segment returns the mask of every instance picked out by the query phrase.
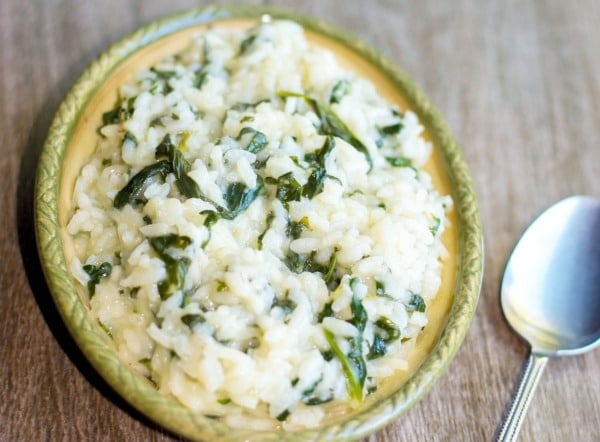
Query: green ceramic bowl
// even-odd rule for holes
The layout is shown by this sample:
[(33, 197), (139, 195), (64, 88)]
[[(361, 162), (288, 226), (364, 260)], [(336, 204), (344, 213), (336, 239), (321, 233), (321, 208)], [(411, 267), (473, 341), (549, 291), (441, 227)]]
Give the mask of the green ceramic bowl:
[[(353, 439), (365, 436), (382, 427), (417, 403), (445, 371), (463, 341), (475, 311), (482, 277), (482, 237), (475, 195), (467, 167), (455, 142), (441, 116), (404, 73), (377, 52), (352, 36), (318, 20), (266, 8), (248, 7), (213, 7), (193, 10), (149, 24), (111, 47), (86, 70), (65, 98), (51, 126), (41, 157), (37, 173), (35, 214), (38, 246), (46, 278), (56, 306), (74, 339), (90, 362), (101, 375), (124, 399), (149, 418), (174, 433), (191, 439), (206, 440), (278, 440)], [(103, 113), (115, 103), (117, 86), (142, 67), (146, 67), (167, 55), (183, 49), (192, 34), (205, 26), (249, 26), (266, 14), (274, 18), (292, 19), (303, 25), (312, 44), (328, 47), (336, 53), (341, 63), (371, 79), (385, 98), (415, 112), (425, 127), (427, 136), (435, 146), (433, 158), (426, 166), (439, 190), (454, 197), (454, 208), (450, 216), (452, 226), (445, 234), (444, 241), (450, 253), (444, 264), (442, 289), (428, 310), (430, 322), (418, 339), (416, 350), (409, 361), (410, 369), (390, 381), (358, 409), (330, 419), (317, 428), (288, 433), (233, 429), (218, 421), (190, 411), (174, 399), (160, 394), (145, 378), (135, 373), (119, 359), (108, 335), (88, 314), (88, 309), (69, 272), (67, 263), (73, 254), (73, 246), (64, 229), (73, 210), (72, 193), (75, 180), (87, 157), (93, 152), (97, 139), (96, 129)]]

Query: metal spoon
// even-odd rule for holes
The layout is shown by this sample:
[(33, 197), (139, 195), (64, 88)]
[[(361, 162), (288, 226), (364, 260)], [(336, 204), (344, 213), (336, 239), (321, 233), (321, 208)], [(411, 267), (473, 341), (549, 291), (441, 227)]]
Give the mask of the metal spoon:
[(522, 421), (540, 377), (549, 357), (580, 354), (600, 345), (600, 200), (584, 196), (573, 196), (557, 203), (546, 210), (531, 224), (515, 247), (507, 263), (501, 287), (501, 304), (504, 315), (513, 329), (530, 344), (530, 352), (518, 390), (498, 437), (499, 441), (516, 441)]

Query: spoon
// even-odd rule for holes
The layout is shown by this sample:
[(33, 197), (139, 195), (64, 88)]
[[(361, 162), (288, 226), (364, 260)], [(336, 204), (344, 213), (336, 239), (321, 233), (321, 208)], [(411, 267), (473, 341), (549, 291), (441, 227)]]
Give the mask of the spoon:
[(515, 441), (525, 414), (541, 375), (549, 357), (580, 354), (600, 345), (600, 200), (584, 196), (573, 196), (558, 202), (541, 214), (527, 229), (515, 247), (507, 263), (502, 281), (500, 299), (504, 316), (513, 329), (530, 345), (530, 351), (516, 395), (498, 437), (498, 441)]

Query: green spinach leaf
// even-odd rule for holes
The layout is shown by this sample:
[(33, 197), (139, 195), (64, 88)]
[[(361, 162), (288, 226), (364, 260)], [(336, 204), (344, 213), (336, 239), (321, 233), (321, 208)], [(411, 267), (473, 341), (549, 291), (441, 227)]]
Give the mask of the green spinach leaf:
[(96, 285), (100, 283), (100, 279), (104, 278), (109, 276), (112, 270), (112, 265), (108, 262), (104, 262), (97, 266), (92, 264), (88, 264), (83, 266), (83, 270), (88, 274), (89, 278), (87, 285), (88, 290), (90, 298), (95, 294)]
[(386, 160), (391, 166), (396, 167), (408, 167), (413, 168), (412, 161), (410, 158), (400, 156), (398, 157), (386, 156), (385, 158)]
[(378, 132), (383, 136), (397, 135), (402, 129), (403, 128), (403, 124), (402, 122), (398, 122), (393, 124), (381, 127), (378, 127)]
[(212, 203), (212, 201), (208, 200), (202, 193), (197, 183), (188, 174), (191, 169), (190, 163), (184, 158), (181, 150), (185, 145), (187, 138), (184, 134), (179, 148), (176, 148), (172, 142), (169, 134), (167, 134), (156, 148), (155, 155), (157, 159), (165, 157), (170, 163), (172, 172), (176, 178), (176, 184), (181, 194), (188, 198), (201, 198)]
[(164, 262), (167, 275), (168, 277), (158, 283), (158, 289), (161, 299), (165, 300), (178, 291), (183, 289), (186, 274), (191, 262), (189, 258), (172, 256), (173, 254), (169, 253), (169, 249), (184, 249), (192, 243), (190, 237), (173, 234), (160, 236), (149, 238), (149, 242), (161, 260)]
[(340, 361), (347, 385), (347, 390), (350, 398), (358, 402), (362, 402), (363, 396), (363, 387), (366, 376), (366, 364), (362, 356), (357, 356), (354, 346), (351, 350), (348, 355), (344, 354), (341, 348), (336, 341), (335, 336), (328, 330), (324, 328), (324, 335), (335, 357)]
[(422, 297), (420, 295), (412, 293), (407, 308), (408, 312), (412, 311), (423, 312), (426, 310), (426, 304)]
[(189, 313), (191, 314), (186, 314), (181, 317), (181, 321), (191, 329), (192, 329), (197, 325), (205, 322), (206, 320), (204, 316), (202, 314), (198, 313), (193, 314)]
[(349, 93), (350, 89), (350, 82), (346, 79), (342, 79), (337, 82), (332, 89), (329, 102), (332, 104), (336, 103), (340, 103), (343, 97)]
[(267, 232), (270, 228), (274, 219), (275, 219), (275, 215), (273, 212), (269, 212), (268, 216), (267, 214), (265, 225), (266, 224), (264, 231), (259, 235), (257, 239), (258, 249), (262, 251), (263, 245), (263, 239)]
[(113, 109), (102, 114), (102, 119), (103, 125), (117, 124), (131, 118), (135, 110), (134, 104), (137, 97), (134, 96), (122, 101)]
[(335, 139), (331, 136), (327, 136), (325, 141), (322, 147), (318, 150), (314, 152), (305, 155), (305, 160), (312, 163), (316, 164), (317, 167), (325, 168), (325, 161), (328, 156), (335, 146)]
[(387, 351), (387, 347), (385, 342), (382, 336), (378, 334), (374, 334), (374, 339), (369, 352), (366, 359), (371, 360), (376, 359), (382, 357)]
[(441, 226), (441, 222), (440, 218), (436, 217), (433, 217), (433, 224), (429, 229), (433, 236), (435, 236), (439, 230), (440, 226)]
[(325, 168), (318, 168), (314, 169), (309, 177), (307, 182), (302, 188), (302, 196), (311, 199), (323, 191), (325, 180), (328, 176)]
[(320, 121), (319, 132), (323, 135), (328, 135), (340, 138), (352, 146), (364, 155), (369, 165), (369, 172), (372, 168), (373, 162), (367, 147), (353, 134), (344, 121), (340, 119), (338, 115), (326, 104), (319, 101), (305, 94), (301, 94), (292, 92), (282, 91), (277, 94), (282, 97), (296, 97), (304, 99), (313, 109)]
[(246, 187), (243, 183), (237, 182), (229, 184), (224, 195), (224, 198), (228, 207), (225, 209), (220, 207), (220, 213), (223, 218), (231, 220), (238, 216), (242, 212), (247, 209), (258, 196), (263, 192), (264, 186), (262, 179), (257, 175), (257, 185), (253, 188)]
[(384, 340), (385, 344), (392, 342), (396, 340), (400, 337), (400, 331), (394, 322), (385, 316), (381, 316), (375, 323), (378, 328), (385, 332), (387, 336)]
[(286, 209), (289, 207), (289, 201), (300, 201), (302, 194), (302, 185), (297, 181), (292, 172), (288, 172), (280, 176), (275, 180), (271, 178), (266, 182), (277, 185), (276, 192), (276, 196), (282, 203)]
[(256, 34), (252, 34), (247, 37), (243, 40), (242, 41), (240, 45), (240, 50), (239, 55), (243, 55), (250, 47), (254, 42), (256, 40), (257, 36)]
[(136, 205), (146, 201), (143, 195), (144, 191), (154, 177), (159, 176), (163, 181), (167, 174), (171, 172), (171, 166), (168, 161), (163, 160), (144, 168), (132, 177), (129, 181), (116, 195), (114, 201), (114, 207), (118, 209), (122, 208), (127, 204)]
[(267, 145), (268, 141), (265, 135), (261, 132), (253, 128), (249, 127), (245, 127), (241, 129), (241, 130), (237, 138), (239, 140), (243, 136), (248, 133), (253, 134), (246, 148), (246, 150), (252, 153), (257, 153), (264, 149)]

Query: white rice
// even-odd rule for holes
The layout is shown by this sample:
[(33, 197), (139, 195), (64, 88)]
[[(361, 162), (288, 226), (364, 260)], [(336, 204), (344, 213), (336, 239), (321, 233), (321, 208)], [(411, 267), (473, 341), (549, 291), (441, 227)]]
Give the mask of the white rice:
[[(429, 303), (439, 289), (444, 248), (441, 239), (451, 198), (438, 195), (423, 167), (432, 150), (415, 115), (384, 102), (371, 83), (340, 67), (332, 52), (309, 46), (299, 24), (275, 20), (246, 31), (208, 30), (193, 40), (187, 51), (167, 59), (120, 88), (120, 100), (113, 113), (107, 113), (96, 152), (82, 170), (73, 192), (76, 209), (67, 227), (77, 250), (70, 267), (76, 280), (89, 289), (91, 313), (110, 334), (122, 359), (156, 384), (161, 393), (173, 396), (193, 410), (222, 419), (229, 424), (264, 428), (280, 425), (285, 429), (317, 426), (324, 417), (325, 403), (356, 405), (388, 376), (407, 368), (405, 353), (428, 320), (420, 302)], [(143, 181), (137, 196), (115, 208), (115, 200), (134, 175), (161, 160), (167, 169)], [(262, 185), (263, 190), (234, 215), (227, 189), (246, 193)], [(354, 138), (341, 135), (321, 120), (323, 109), (333, 112)], [(190, 167), (177, 170), (176, 159), (156, 150), (168, 134), (172, 148)], [(193, 181), (200, 193), (182, 190), (182, 180)], [(169, 238), (181, 244), (157, 247), (156, 240)], [(102, 263), (111, 267), (88, 284)], [(165, 288), (179, 268), (182, 278)], [(331, 151), (323, 153), (327, 140)]]

